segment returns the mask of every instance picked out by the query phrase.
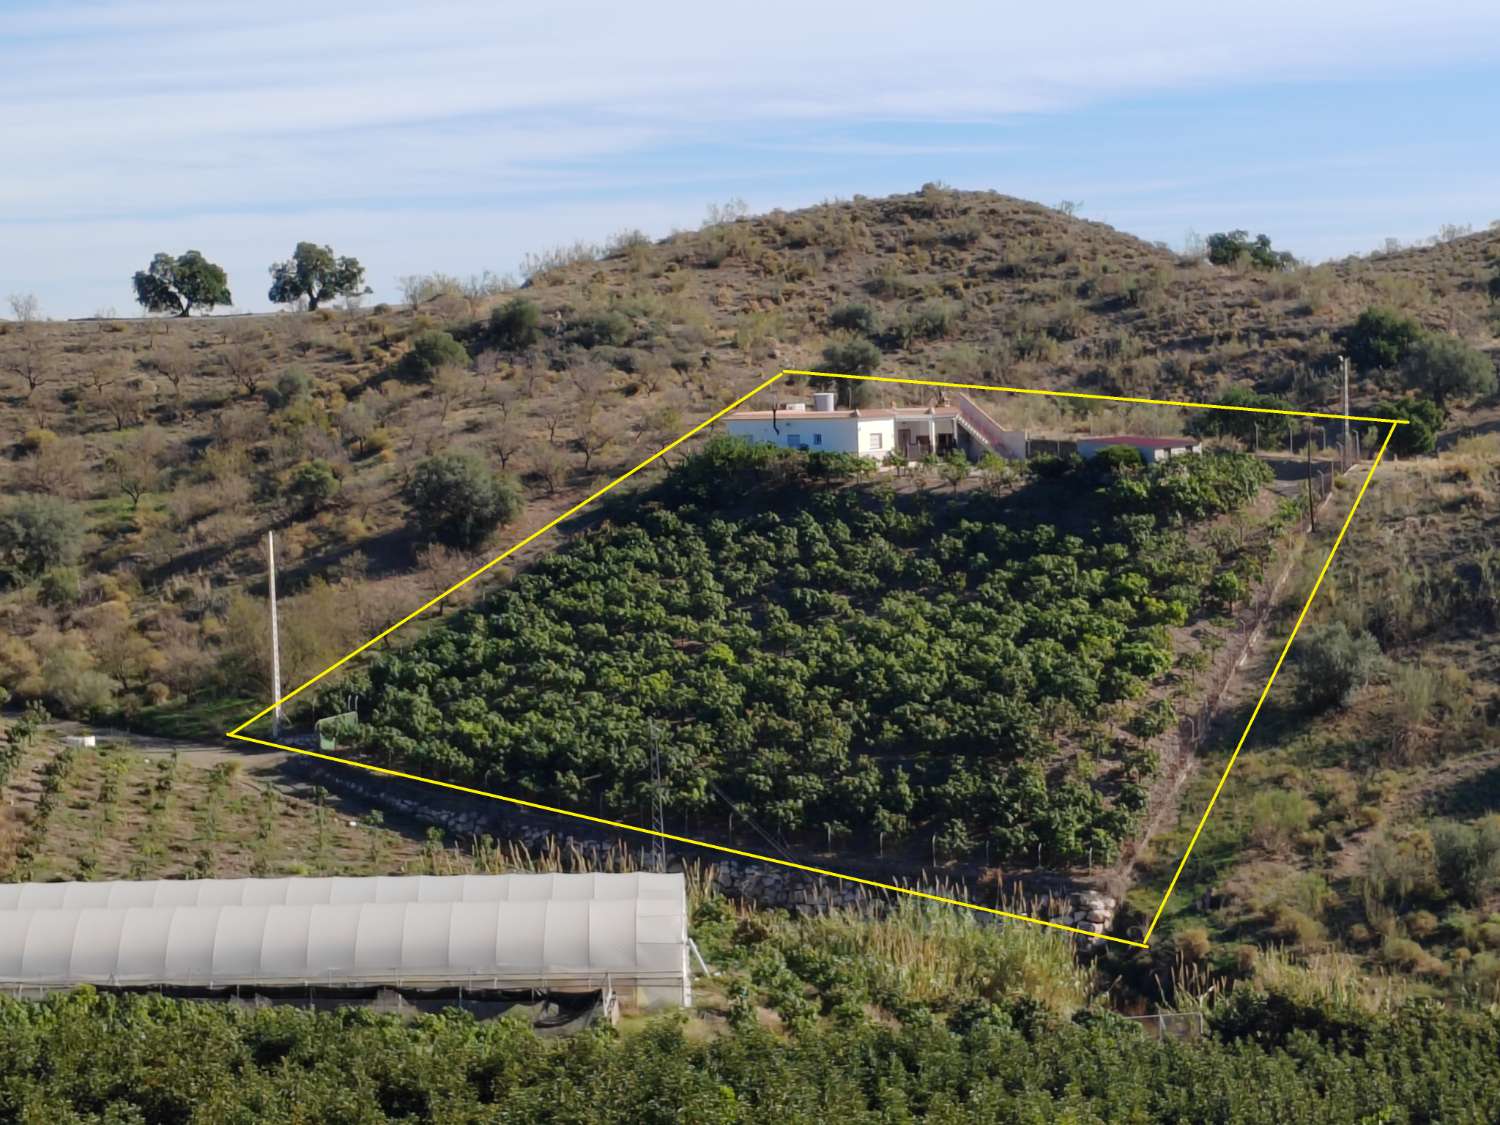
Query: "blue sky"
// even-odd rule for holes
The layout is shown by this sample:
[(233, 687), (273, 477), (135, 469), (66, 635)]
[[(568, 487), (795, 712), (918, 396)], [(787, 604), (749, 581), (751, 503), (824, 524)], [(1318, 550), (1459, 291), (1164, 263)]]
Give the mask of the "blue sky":
[(708, 205), (739, 196), (755, 211), (914, 189), (930, 179), (1044, 201), (1082, 200), (1082, 215), (1179, 247), (1186, 232), (1246, 227), (1313, 261), (1431, 235), (1445, 222), (1484, 226), (1499, 217), (1500, 4), (1462, 0), (1425, 3), (1264, 0), (1252, 6), (1164, 0), (1134, 5), (1078, 0), (1069, 5), (822, 3), (763, 0), (752, 7), (564, 0), (533, 7), (452, 1), (309, 6), (110, 0), (0, 3), (0, 292), (35, 291), (49, 316), (133, 311), (128, 277), (158, 250), (198, 249), (227, 267), (239, 308), (265, 309), (266, 265), (309, 238), (362, 258), (378, 298), (394, 297), (400, 274), (511, 272), (525, 252), (638, 226), (655, 236), (700, 223)]

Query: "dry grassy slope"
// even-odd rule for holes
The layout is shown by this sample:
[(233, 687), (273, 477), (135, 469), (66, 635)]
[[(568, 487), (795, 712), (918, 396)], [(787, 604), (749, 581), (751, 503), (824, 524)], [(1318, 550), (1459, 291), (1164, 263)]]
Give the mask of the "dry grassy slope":
[[(1500, 811), (1500, 658), (1492, 641), (1500, 609), (1500, 439), (1491, 435), (1461, 443), (1438, 458), (1388, 465), (1378, 475), (1320, 595), (1311, 624), (1341, 621), (1380, 639), (1384, 666), (1344, 707), (1308, 716), (1295, 707), (1296, 666), (1280, 678), (1185, 875), (1162, 933), (1186, 935), (1180, 945), (1201, 957), (1205, 933), (1216, 943), (1207, 956), (1229, 958), (1235, 942), (1284, 943), (1294, 956), (1349, 958), (1426, 990), (1468, 989), (1492, 1001), (1500, 997), (1500, 887), (1468, 904), (1443, 888), (1434, 865), (1430, 831), (1436, 818), (1473, 824)], [(1165, 883), (1220, 770), (1206, 767), (1183, 803), (1184, 818), (1175, 834), (1157, 841), (1156, 892)], [(1271, 636), (1285, 635), (1320, 553), (1311, 550)], [(1245, 683), (1258, 689), (1276, 652), (1273, 645)]]
[[(32, 588), (0, 594), (0, 683), (23, 694), (47, 693), (76, 711), (115, 700), (179, 704), (198, 689), (229, 712), (263, 690), (262, 624), (244, 592), (259, 583), (263, 531), (276, 526), (292, 602), (286, 625), (287, 680), (294, 684), (465, 571), (468, 560), (436, 553), (415, 561), (398, 495), (406, 467), (434, 450), (467, 446), (523, 476), (528, 510), (496, 543), (540, 523), (776, 367), (820, 366), (831, 310), (855, 301), (872, 306), (885, 330), (926, 314), (938, 337), (890, 341), (880, 369), (1022, 385), (1203, 396), (1243, 381), (1319, 406), (1331, 403), (1331, 383), (1319, 377), (1334, 347), (1329, 337), (1371, 302), (1394, 304), (1491, 349), (1481, 264), (1497, 243), (1489, 234), (1422, 250), (1271, 277), (1187, 261), (1108, 227), (1000, 195), (934, 190), (730, 221), (662, 241), (623, 244), (603, 260), (573, 261), (539, 273), (525, 294), (542, 308), (543, 342), (521, 356), (487, 349), (482, 318), (501, 298), (440, 297), (417, 308), (161, 321), (0, 324), (0, 434), (9, 455), (0, 465), (4, 490), (55, 494), (85, 506), (90, 532), (78, 595)], [(467, 340), (475, 369), (425, 386), (390, 376), (414, 333), (446, 327)], [(312, 457), (328, 460), (342, 479), (337, 500), (313, 516), (294, 511), (280, 496), (290, 471)], [(1153, 409), (1082, 422), (1039, 400), (1009, 400), (998, 412), (1026, 425), (1173, 427), (1180, 423)], [(263, 393), (293, 366), (312, 377), (312, 398), (288, 409), (272, 409)], [(189, 726), (212, 726), (224, 715), (192, 713)], [(136, 506), (121, 486), (143, 489)]]

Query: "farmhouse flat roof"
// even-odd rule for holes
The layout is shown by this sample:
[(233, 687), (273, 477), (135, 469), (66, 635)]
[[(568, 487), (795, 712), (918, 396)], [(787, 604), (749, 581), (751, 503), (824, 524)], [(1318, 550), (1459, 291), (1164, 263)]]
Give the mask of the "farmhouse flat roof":
[(1201, 439), (1190, 437), (1153, 437), (1133, 435), (1109, 435), (1100, 437), (1086, 436), (1076, 439), (1082, 443), (1116, 445), (1125, 445), (1144, 448), (1174, 448), (1197, 445)]
[(801, 410), (780, 410), (773, 412), (768, 410), (736, 411), (726, 416), (727, 420), (770, 420), (774, 417), (778, 421), (841, 419), (857, 418), (873, 420), (935, 417), (940, 418), (956, 418), (959, 412), (956, 407), (899, 407), (893, 408), (859, 409), (845, 409), (829, 411)]

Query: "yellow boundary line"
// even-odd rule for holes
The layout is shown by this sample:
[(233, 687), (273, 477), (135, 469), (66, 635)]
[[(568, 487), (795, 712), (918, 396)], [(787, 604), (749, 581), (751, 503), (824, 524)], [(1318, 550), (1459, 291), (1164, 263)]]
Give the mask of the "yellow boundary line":
[(1202, 815), (1146, 932), (1145, 939), (1148, 943), (1172, 895), (1202, 831), (1249, 735), (1253, 726), (1314, 601), (1334, 557), (1342, 543), (1376, 470), (1380, 464), (1395, 430), (1393, 424), (1388, 430), (1356, 495), (1353, 503), (1307, 597), (1266, 683)]
[[(949, 382), (903, 377), (870, 376), (786, 369), (765, 380), (624, 473), (539, 528), (226, 733), (225, 737), (361, 769), (379, 775), (414, 781), (538, 811), (570, 817), (604, 827), (638, 833), (887, 891), (898, 893), (1137, 948), (1149, 948), (1149, 939), (1171, 896), (1201, 832), (1334, 557), (1396, 428), (1407, 420), (1121, 396)], [(244, 734), (244, 730), (577, 513), (787, 375), (916, 385), (948, 389), (990, 391), (1137, 404), (1223, 410), (1388, 424), (1389, 429), (1267, 683), (1164, 896), (1143, 941), (1127, 939), (884, 882), (873, 880), (569, 810), (316, 752)]]

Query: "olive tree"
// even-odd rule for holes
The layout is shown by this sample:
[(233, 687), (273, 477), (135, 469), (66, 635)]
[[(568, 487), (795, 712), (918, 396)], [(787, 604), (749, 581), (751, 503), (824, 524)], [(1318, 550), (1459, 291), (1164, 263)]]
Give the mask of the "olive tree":
[(1496, 368), (1487, 355), (1455, 336), (1443, 333), (1433, 333), (1424, 336), (1411, 347), (1405, 358), (1403, 374), (1408, 386), (1430, 397), (1440, 410), (1445, 410), (1450, 399), (1483, 396), (1494, 392), (1496, 385)]
[(438, 330), (428, 330), (413, 337), (411, 349), (403, 356), (398, 365), (399, 374), (404, 378), (415, 381), (430, 381), (437, 372), (446, 366), (467, 366), (469, 359), (466, 349), (449, 332)]
[(522, 504), (518, 490), (509, 479), (498, 476), (475, 454), (465, 451), (436, 454), (417, 463), (403, 491), (403, 496), (410, 508), (413, 521), (422, 536), (453, 546), (470, 549), (479, 546), (493, 530), (519, 515)]
[(83, 540), (83, 523), (77, 507), (52, 496), (28, 496), (12, 500), (0, 513), (0, 579), (22, 582), (39, 576), (50, 568), (76, 564)]

